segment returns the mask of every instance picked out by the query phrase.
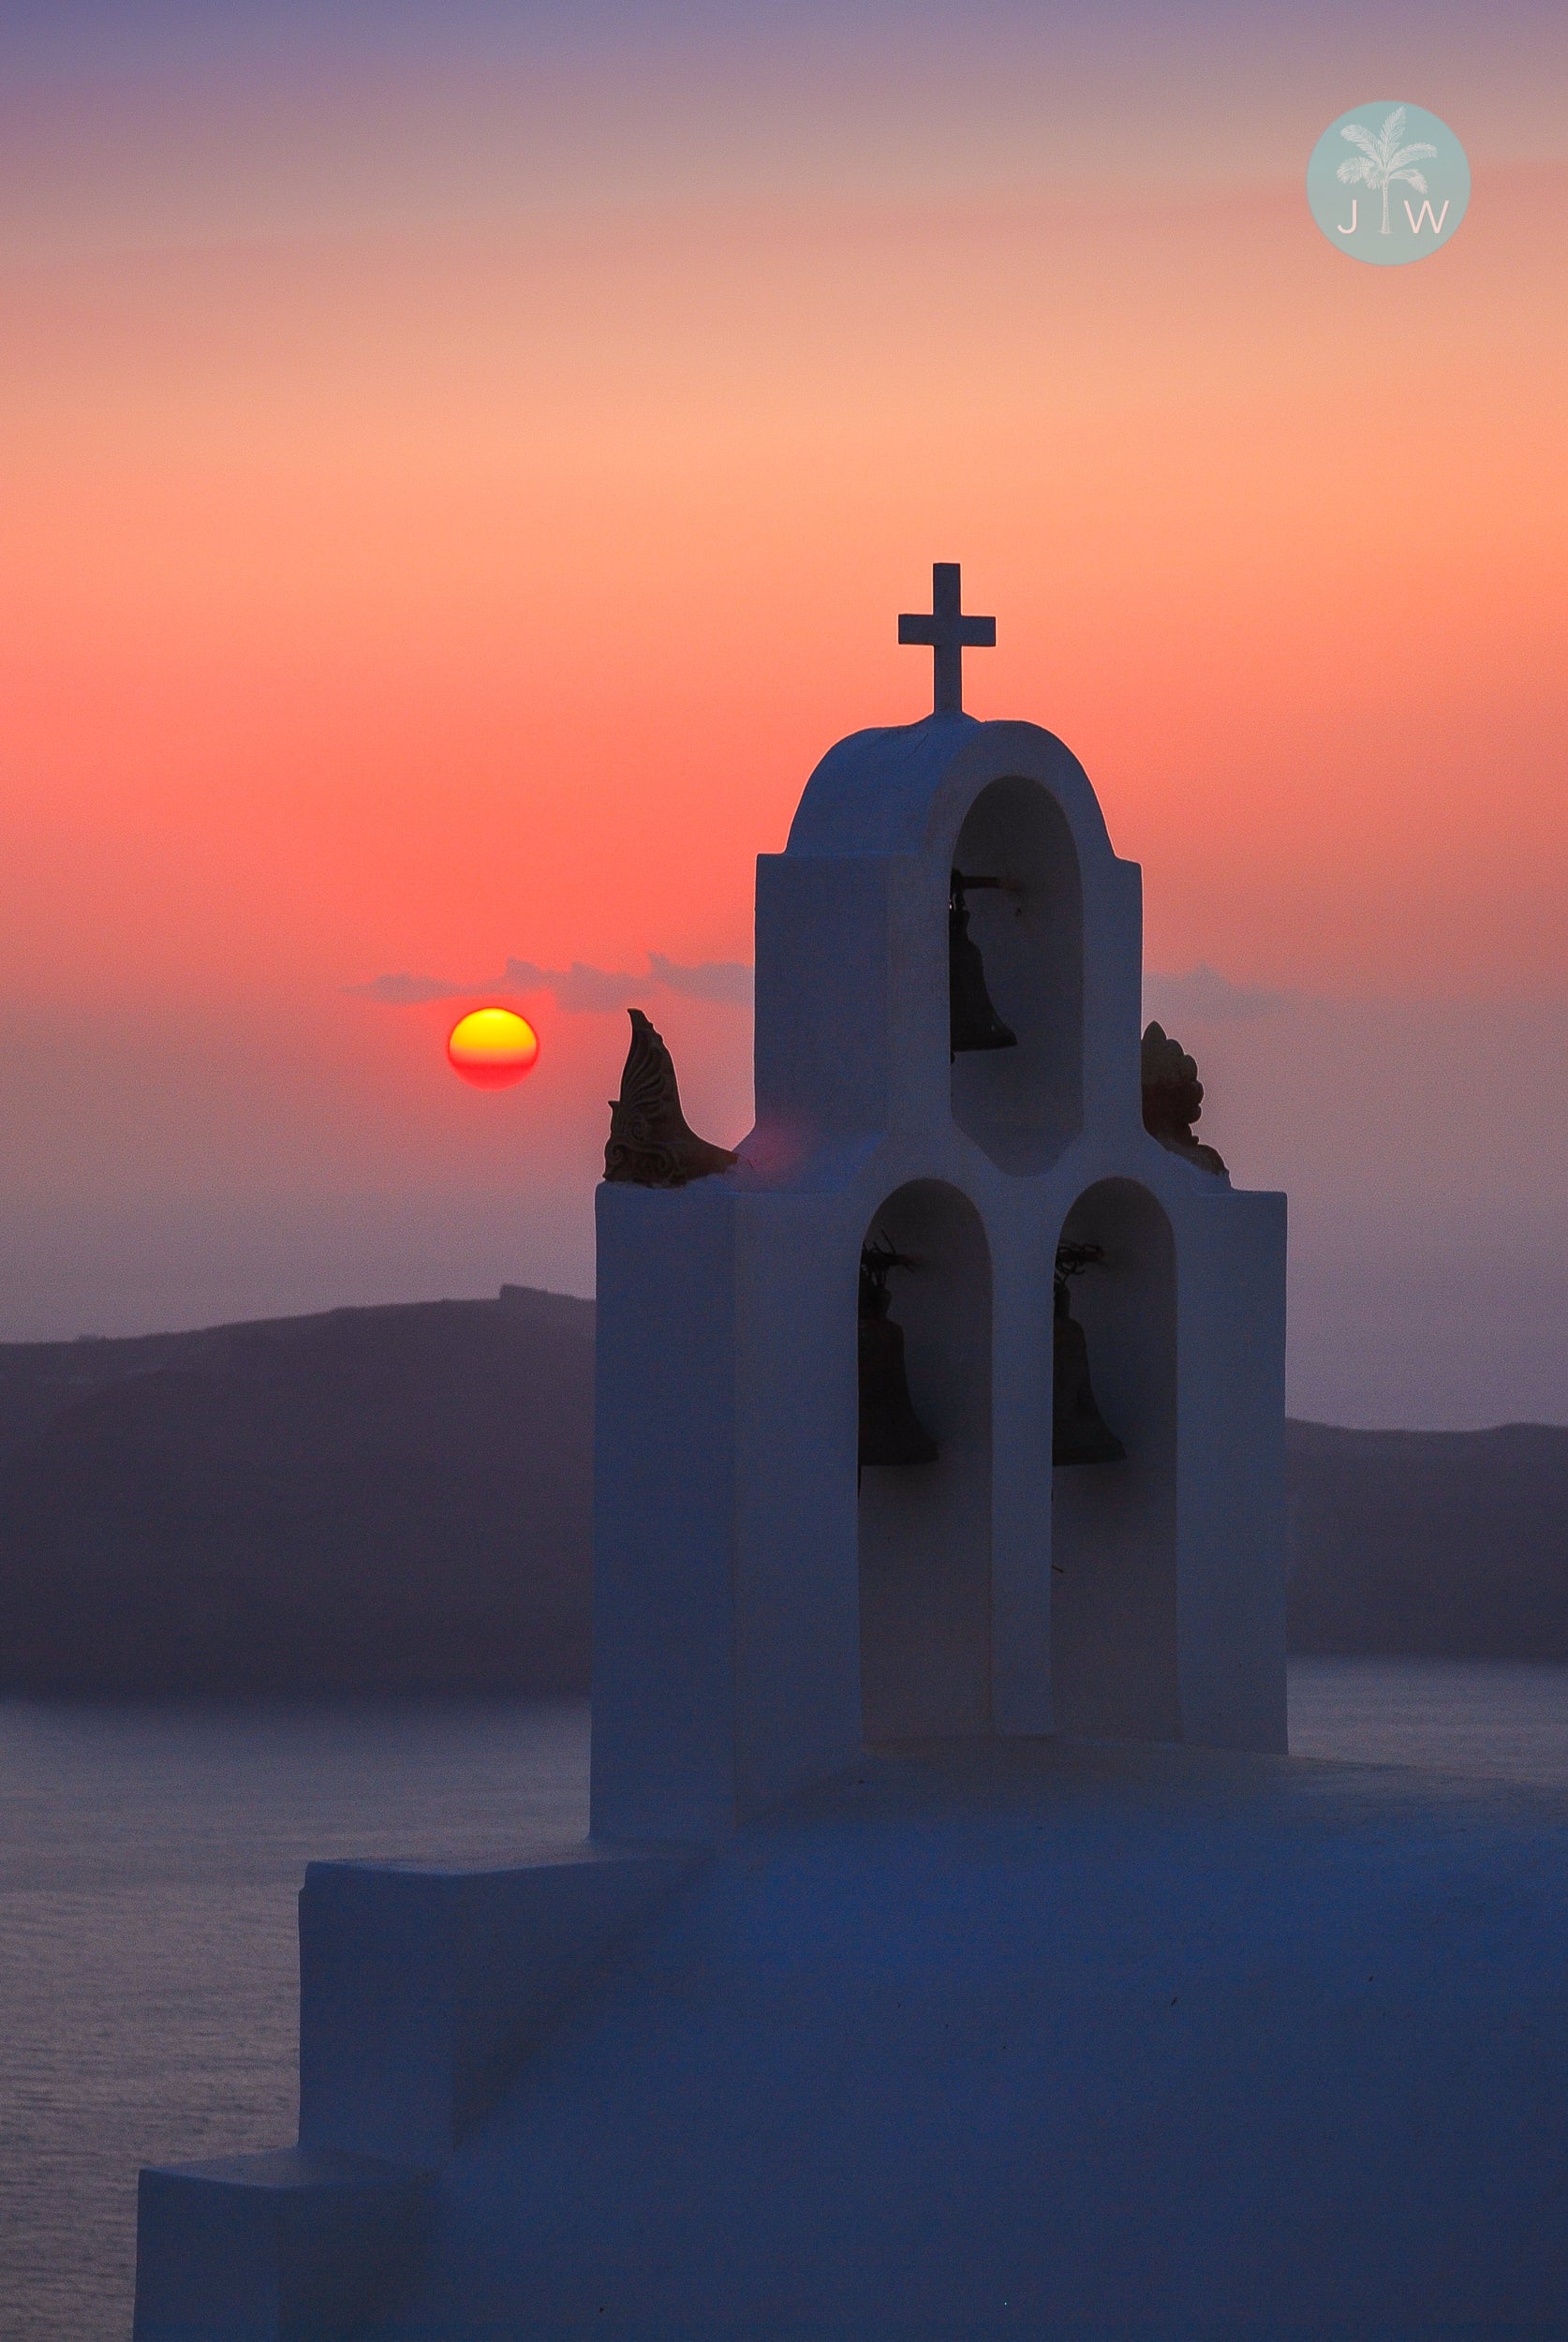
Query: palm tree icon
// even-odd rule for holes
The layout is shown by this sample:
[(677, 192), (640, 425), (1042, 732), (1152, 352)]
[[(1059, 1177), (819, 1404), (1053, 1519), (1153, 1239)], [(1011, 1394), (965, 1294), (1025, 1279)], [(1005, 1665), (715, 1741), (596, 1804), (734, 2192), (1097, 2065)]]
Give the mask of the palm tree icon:
[(1362, 151), (1339, 163), (1336, 176), (1345, 185), (1363, 184), (1383, 193), (1381, 233), (1389, 234), (1389, 185), (1395, 182), (1405, 182), (1425, 197), (1428, 191), (1426, 177), (1412, 165), (1435, 157), (1438, 148), (1425, 141), (1400, 146), (1406, 124), (1406, 108), (1401, 104), (1387, 115), (1376, 139), (1362, 124), (1343, 126), (1340, 135)]

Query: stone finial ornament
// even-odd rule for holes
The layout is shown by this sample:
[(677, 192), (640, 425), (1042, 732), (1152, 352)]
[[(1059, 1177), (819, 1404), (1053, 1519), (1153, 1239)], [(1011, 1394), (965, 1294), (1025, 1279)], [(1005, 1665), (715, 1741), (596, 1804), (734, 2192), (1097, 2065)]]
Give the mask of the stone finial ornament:
[(1191, 1126), (1201, 1116), (1204, 1087), (1199, 1079), (1195, 1060), (1156, 1022), (1149, 1022), (1142, 1042), (1142, 1099), (1144, 1126), (1161, 1145), (1213, 1174), (1229, 1178), (1227, 1167), (1218, 1150), (1195, 1137)]
[(689, 1128), (682, 1113), (676, 1075), (668, 1047), (644, 1014), (634, 1007), (629, 1011), (633, 1034), (623, 1072), (620, 1098), (611, 1103), (611, 1132), (605, 1149), (605, 1180), (673, 1189), (725, 1170), (736, 1162), (736, 1154), (699, 1138)]

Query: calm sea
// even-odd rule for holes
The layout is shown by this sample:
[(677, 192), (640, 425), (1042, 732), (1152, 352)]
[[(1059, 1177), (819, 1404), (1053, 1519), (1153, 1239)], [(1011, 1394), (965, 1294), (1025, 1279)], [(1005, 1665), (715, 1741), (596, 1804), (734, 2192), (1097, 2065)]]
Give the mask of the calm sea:
[[(135, 2176), (140, 2164), (274, 2146), (293, 2137), (297, 2008), (294, 1898), (306, 1860), (319, 1856), (506, 1858), (525, 1842), (580, 1835), (586, 1827), (587, 1712), (583, 1705), (133, 1710), (0, 1702), (0, 2332), (7, 2342), (126, 2342), (133, 2281)], [(1568, 1786), (1568, 1668), (1312, 1660), (1291, 1670), (1291, 1740), (1297, 1754), (1392, 1762)]]

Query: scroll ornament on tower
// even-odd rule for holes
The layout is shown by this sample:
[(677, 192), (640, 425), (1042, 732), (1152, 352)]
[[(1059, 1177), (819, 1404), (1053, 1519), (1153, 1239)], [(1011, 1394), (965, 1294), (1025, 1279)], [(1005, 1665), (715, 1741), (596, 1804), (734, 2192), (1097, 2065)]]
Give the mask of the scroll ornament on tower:
[(1142, 1107), (1145, 1129), (1167, 1149), (1228, 1181), (1228, 1169), (1218, 1150), (1195, 1137), (1191, 1125), (1200, 1118), (1205, 1091), (1193, 1058), (1156, 1022), (1151, 1021), (1143, 1035), (1141, 1055)]
[(623, 1072), (620, 1097), (611, 1103), (611, 1128), (605, 1152), (605, 1181), (674, 1189), (731, 1167), (737, 1155), (703, 1139), (690, 1130), (682, 1112), (675, 1069), (665, 1043), (643, 1013), (634, 1007), (629, 1011), (633, 1034)]

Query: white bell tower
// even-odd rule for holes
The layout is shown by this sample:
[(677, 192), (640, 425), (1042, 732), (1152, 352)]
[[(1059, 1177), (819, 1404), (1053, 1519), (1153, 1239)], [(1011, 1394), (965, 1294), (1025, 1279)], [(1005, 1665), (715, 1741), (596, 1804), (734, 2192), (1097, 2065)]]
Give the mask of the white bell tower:
[[(732, 1165), (673, 1188), (615, 1181), (599, 1189), (593, 1829), (606, 1838), (705, 1839), (851, 1762), (868, 1740), (1057, 1732), (1285, 1749), (1283, 1525), (1284, 1196), (1249, 1192), (1146, 1130), (1140, 1083), (1141, 871), (1117, 856), (1085, 771), (1053, 734), (1027, 722), (980, 722), (961, 712), (961, 650), (995, 640), (994, 621), (962, 615), (957, 565), (938, 565), (932, 615), (900, 620), (900, 638), (934, 647), (937, 711), (920, 723), (851, 734), (811, 775), (782, 854), (758, 859), (755, 1125)], [(857, 1469), (858, 1303), (862, 1246), (879, 1238), (913, 1264), (890, 1283), (915, 1412), (939, 1449), (933, 1463)], [(1121, 1460), (1053, 1468), (1053, 1284), (1058, 1244), (1087, 1246), (1095, 1264), (1072, 1285), (1102, 1414), (1126, 1451)], [(1013, 1045), (966, 1051), (950, 1045), (953, 873), (994, 882), (963, 896), (989, 995)]]

